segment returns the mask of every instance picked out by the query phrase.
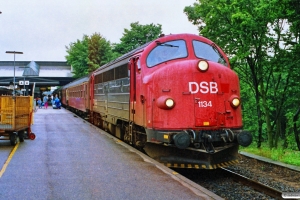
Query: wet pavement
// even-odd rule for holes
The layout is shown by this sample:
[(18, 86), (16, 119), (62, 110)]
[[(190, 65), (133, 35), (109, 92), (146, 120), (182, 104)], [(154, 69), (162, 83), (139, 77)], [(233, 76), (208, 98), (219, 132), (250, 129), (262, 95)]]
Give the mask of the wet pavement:
[(101, 130), (93, 126), (65, 109), (52, 109), (51, 107), (47, 109), (38, 109), (34, 117), (34, 123), (31, 127), (36, 136), (36, 140), (26, 140), (14, 147), (10, 146), (9, 141), (4, 140), (0, 141), (0, 163), (2, 170), (0, 181), (0, 199), (56, 199), (106, 199), (151, 200), (156, 199), (170, 200), (183, 199), (219, 199), (219, 197), (178, 174), (174, 171), (160, 164), (131, 147)]

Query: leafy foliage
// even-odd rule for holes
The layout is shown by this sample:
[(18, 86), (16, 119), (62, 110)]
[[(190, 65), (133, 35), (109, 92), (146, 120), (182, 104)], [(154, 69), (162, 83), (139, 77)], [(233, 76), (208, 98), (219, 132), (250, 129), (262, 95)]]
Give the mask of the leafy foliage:
[(90, 36), (84, 35), (82, 40), (78, 40), (75, 42), (68, 44), (70, 45), (65, 47), (68, 54), (66, 57), (68, 63), (72, 66), (75, 78), (78, 78), (87, 75), (101, 66), (132, 50), (133, 49), (157, 38), (162, 32), (160, 24), (156, 25), (152, 24), (146, 25), (141, 25), (137, 22), (130, 24), (131, 29), (124, 29), (123, 37), (121, 39), (121, 43), (117, 44), (112, 44), (108, 41), (99, 33), (95, 33)]
[(91, 72), (92, 72), (101, 66), (107, 63), (118, 56), (118, 55), (113, 53), (112, 50), (110, 42), (105, 39), (102, 35), (98, 33), (94, 33), (93, 35), (89, 37), (88, 44), (88, 53), (89, 51), (88, 58), (88, 71)]
[(67, 62), (71, 65), (74, 73), (75, 74), (74, 77), (77, 78), (84, 76), (88, 74), (88, 67), (87, 69), (88, 63), (88, 36), (84, 35), (82, 39), (83, 40), (78, 40), (75, 42), (69, 44), (69, 46), (66, 46), (66, 50), (68, 54), (66, 57)]
[(124, 29), (124, 31), (123, 35), (121, 39), (121, 43), (117, 44), (115, 44), (114, 48), (114, 52), (116, 52), (122, 55), (140, 46), (157, 38), (161, 33), (162, 35), (161, 25), (159, 24), (155, 25), (151, 23), (152, 24), (146, 25), (140, 25), (139, 22), (135, 22), (130, 24), (130, 29)]
[(291, 112), (294, 113), (297, 108), (294, 104), (299, 105), (299, 76), (296, 72), (299, 65), (299, 60), (300, 6), (299, 1), (291, 0), (200, 0), (192, 6), (186, 7), (184, 10), (191, 22), (199, 27), (199, 33), (211, 39), (221, 46), (228, 54), (230, 59), (232, 68), (239, 74), (241, 81), (241, 91), (243, 103), (244, 124), (246, 129), (255, 130), (259, 132), (254, 134), (257, 142), (257, 146), (260, 147), (262, 140), (267, 139), (270, 148), (277, 147), (279, 138), (285, 138), (289, 124), (288, 122), (287, 113)]
[(67, 51), (68, 55), (66, 57), (67, 61), (72, 67), (75, 75), (73, 77), (78, 78), (86, 75), (98, 68), (102, 65), (118, 57), (118, 54), (113, 52), (111, 46), (110, 42), (105, 39), (101, 34), (95, 33), (91, 36), (84, 35), (82, 41), (78, 40), (74, 43), (72, 43), (68, 46), (66, 46)]

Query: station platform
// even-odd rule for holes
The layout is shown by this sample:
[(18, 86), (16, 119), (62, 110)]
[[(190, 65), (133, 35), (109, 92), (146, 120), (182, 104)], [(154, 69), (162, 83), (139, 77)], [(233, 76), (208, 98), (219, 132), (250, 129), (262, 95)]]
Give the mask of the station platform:
[[(11, 146), (11, 151), (7, 153), (7, 158), (3, 161), (4, 157), (1, 153), (0, 199), (23, 199), (46, 199), (65, 200), (69, 199), (108, 200), (124, 199), (133, 200), (177, 200), (187, 199), (191, 200), (206, 199), (223, 199), (218, 196), (152, 159), (126, 144), (94, 126), (65, 109), (52, 109), (52, 106), (47, 109), (38, 109), (34, 114), (34, 123), (31, 127), (32, 131), (36, 136), (35, 140), (26, 140), (22, 143), (18, 143), (15, 147)], [(9, 141), (1, 141), (0, 146), (0, 151), (6, 151), (10, 144)]]

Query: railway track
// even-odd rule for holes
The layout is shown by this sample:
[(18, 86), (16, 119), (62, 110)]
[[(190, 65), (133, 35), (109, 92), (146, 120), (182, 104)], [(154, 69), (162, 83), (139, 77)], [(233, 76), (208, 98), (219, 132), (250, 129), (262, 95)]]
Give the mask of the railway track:
[(248, 186), (261, 193), (263, 193), (267, 195), (276, 199), (283, 199), (282, 196), (282, 192), (280, 191), (263, 184), (254, 180), (252, 180), (244, 176), (230, 170), (225, 168), (221, 168), (224, 172), (228, 174), (228, 176), (232, 177), (234, 181), (235, 181), (241, 184)]
[(280, 166), (276, 166), (272, 164), (250, 158), (241, 157), (240, 163), (229, 167), (216, 169), (217, 170), (196, 170), (176, 169), (174, 170), (194, 182), (222, 197), (225, 199), (237, 199), (241, 200), (252, 199), (285, 199), (281, 196), (287, 193), (299, 194), (300, 192), (299, 186), (300, 172)]

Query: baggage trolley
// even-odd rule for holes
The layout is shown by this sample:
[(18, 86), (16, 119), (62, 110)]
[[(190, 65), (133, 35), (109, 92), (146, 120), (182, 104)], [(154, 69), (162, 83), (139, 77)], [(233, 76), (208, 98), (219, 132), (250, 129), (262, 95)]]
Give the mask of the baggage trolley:
[(33, 123), (33, 97), (29, 96), (0, 96), (0, 139), (9, 139), (11, 144), (12, 145), (16, 145), (18, 141), (18, 137), (20, 142), (24, 142), (24, 139), (30, 138), (28, 139), (35, 140), (35, 134), (31, 132), (31, 126)]

